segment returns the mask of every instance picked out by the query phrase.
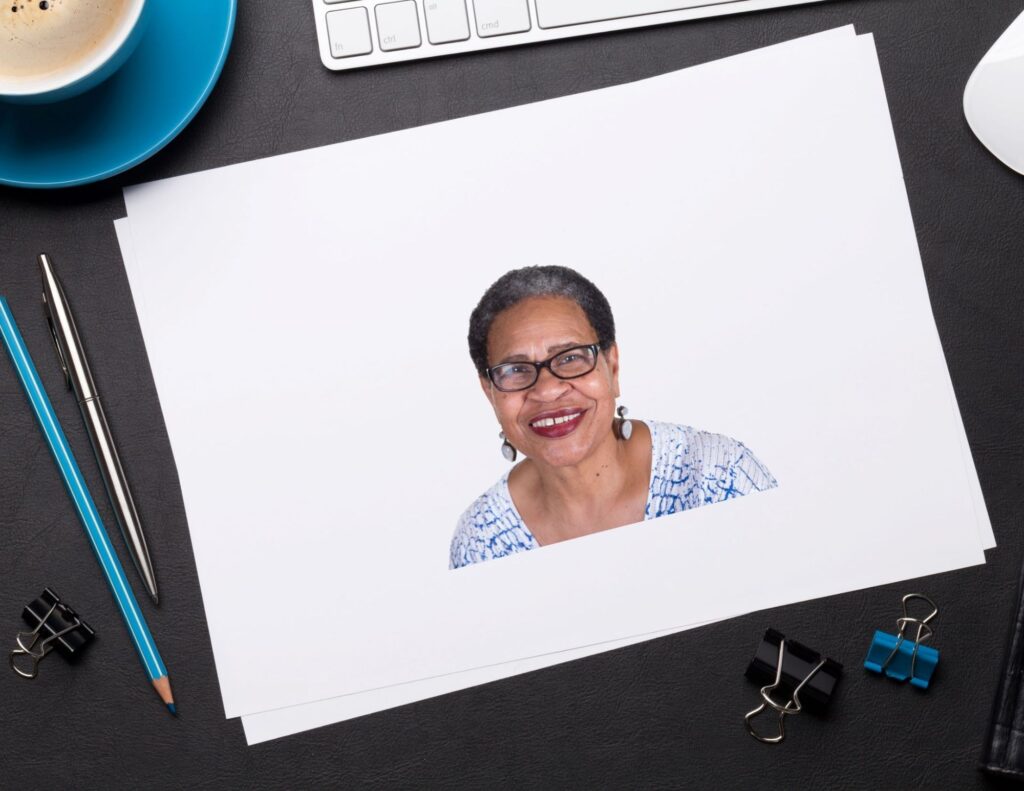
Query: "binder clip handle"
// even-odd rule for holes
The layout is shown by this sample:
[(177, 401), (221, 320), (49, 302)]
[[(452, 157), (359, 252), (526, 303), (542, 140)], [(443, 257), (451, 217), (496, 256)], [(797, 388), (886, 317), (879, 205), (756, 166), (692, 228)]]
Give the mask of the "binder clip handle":
[[(922, 594), (916, 593), (910, 593), (902, 596), (902, 603), (904, 618), (912, 622), (926, 624), (937, 616), (939, 612), (937, 605), (928, 597)], [(927, 616), (922, 619), (916, 619), (909, 616), (908, 603), (914, 599), (918, 599), (926, 603), (931, 608), (931, 612)]]
[[(22, 678), (33, 679), (38, 675), (38, 667), (40, 662), (45, 656), (47, 652), (41, 644), (38, 648), (34, 647), (35, 639), (26, 648), (21, 639), (23, 635), (32, 635), (32, 633), (19, 633), (17, 641), (17, 647), (10, 652), (9, 663), (12, 670)], [(19, 665), (21, 656), (28, 656), (31, 664), (24, 668)]]
[[(54, 641), (76, 629), (80, 626), (80, 622), (76, 620), (76, 622), (46, 638), (37, 646), (35, 645), (39, 636), (38, 629), (31, 632), (19, 632), (16, 638), (16, 648), (11, 651), (9, 659), (10, 666), (16, 674), (27, 679), (34, 679), (38, 674), (38, 668), (39, 664), (53, 648)], [(31, 670), (26, 670), (19, 667), (19, 656), (27, 656), (31, 658)], [(24, 642), (30, 637), (27, 646)]]
[[(38, 664), (46, 655), (50, 649), (50, 638), (46, 639), (36, 647), (40, 630), (57, 608), (58, 602), (54, 602), (35, 628), (29, 632), (18, 632), (16, 636), (16, 648), (10, 652), (9, 661), (10, 666), (15, 673), (24, 678), (33, 679), (38, 675)], [(18, 665), (20, 656), (28, 656), (31, 660), (31, 669), (24, 669)]]
[[(917, 593), (910, 593), (902, 597), (903, 616), (897, 619), (898, 631), (899, 636), (902, 637), (907, 626), (915, 623), (918, 627), (915, 642), (919, 643), (934, 633), (933, 628), (927, 624), (939, 614), (938, 606), (925, 595)], [(923, 618), (916, 618), (909, 615), (908, 603), (914, 599), (918, 599), (926, 603), (931, 609), (930, 613)]]

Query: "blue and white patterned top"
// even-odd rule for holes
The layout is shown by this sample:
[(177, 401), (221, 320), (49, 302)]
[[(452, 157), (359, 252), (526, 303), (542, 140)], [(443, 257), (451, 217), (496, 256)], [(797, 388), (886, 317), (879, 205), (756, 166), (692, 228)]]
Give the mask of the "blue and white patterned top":
[[(649, 492), (645, 510), (646, 520), (772, 488), (778, 485), (771, 473), (742, 443), (723, 435), (702, 431), (686, 426), (647, 421), (652, 440), (652, 464)], [(519, 515), (511, 499), (507, 473), (472, 504), (459, 519), (450, 547), (450, 568), (456, 568), (536, 548), (538, 543)]]

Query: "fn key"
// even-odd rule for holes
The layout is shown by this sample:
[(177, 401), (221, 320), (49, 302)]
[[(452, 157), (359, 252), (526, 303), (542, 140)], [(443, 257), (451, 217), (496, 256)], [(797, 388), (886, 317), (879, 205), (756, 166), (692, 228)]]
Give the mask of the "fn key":
[(372, 46), (368, 15), (365, 8), (353, 8), (328, 12), (326, 16), (327, 30), (331, 53), (334, 58), (343, 58), (372, 53)]

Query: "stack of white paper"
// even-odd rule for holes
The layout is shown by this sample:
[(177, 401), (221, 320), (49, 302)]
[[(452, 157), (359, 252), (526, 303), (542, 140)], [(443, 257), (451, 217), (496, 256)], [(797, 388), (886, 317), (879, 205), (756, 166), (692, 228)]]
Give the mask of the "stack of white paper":
[[(978, 564), (994, 542), (931, 313), (873, 41), (846, 28), (628, 85), (129, 188), (118, 233), (178, 467), (227, 717), (242, 716), (250, 744), (553, 664), (749, 611)], [(635, 418), (685, 423), (743, 439), (770, 468), (780, 485), (762, 493), (450, 571), (447, 550), (458, 515), (508, 467), (498, 452), (497, 427), (464, 347), (469, 313), (488, 285), (510, 268), (554, 262), (582, 271), (609, 295), (619, 331), (622, 397)], [(295, 639), (306, 634), (317, 657), (295, 672)]]

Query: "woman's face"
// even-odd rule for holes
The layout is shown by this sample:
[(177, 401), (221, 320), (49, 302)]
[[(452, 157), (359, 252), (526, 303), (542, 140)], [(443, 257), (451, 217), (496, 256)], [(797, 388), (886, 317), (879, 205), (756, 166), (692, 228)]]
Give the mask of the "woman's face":
[[(602, 443), (609, 439), (614, 418), (615, 400), (619, 396), (617, 347), (613, 345), (599, 354), (596, 368), (588, 374), (571, 380), (558, 379), (547, 369), (541, 370), (537, 382), (529, 389), (513, 392), (501, 392), (485, 377), (481, 378), (481, 386), (492, 404), (507, 441), (527, 456), (554, 466), (574, 465), (586, 458)], [(489, 366), (516, 361), (541, 362), (563, 350), (600, 341), (584, 312), (574, 301), (561, 297), (532, 297), (501, 312), (490, 326), (487, 348)]]

